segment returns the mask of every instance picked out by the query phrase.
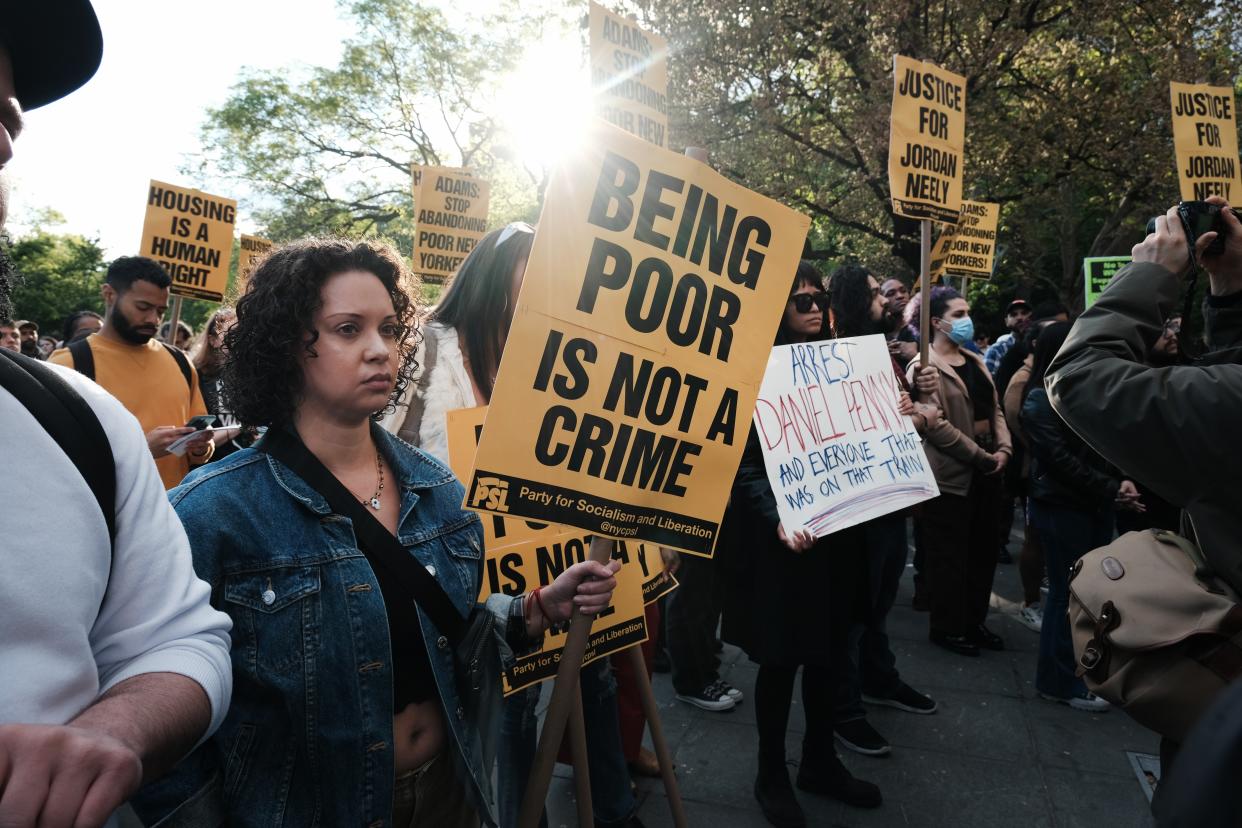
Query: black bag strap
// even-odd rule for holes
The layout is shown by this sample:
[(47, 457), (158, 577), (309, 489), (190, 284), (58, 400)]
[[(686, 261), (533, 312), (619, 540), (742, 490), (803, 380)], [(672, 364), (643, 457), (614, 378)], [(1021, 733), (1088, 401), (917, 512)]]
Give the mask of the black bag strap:
[(93, 381), (95, 377), (95, 365), (92, 351), (86, 338), (69, 343), (68, 349), (73, 359), (73, 367), (77, 371)]
[[(95, 380), (95, 364), (92, 351), (86, 338), (68, 344), (68, 349), (73, 359), (73, 368), (91, 380)], [(162, 341), (161, 344), (174, 359), (187, 384), (188, 388), (193, 392), (193, 376), (189, 362), (183, 351)]]
[(437, 628), (456, 644), (461, 641), (467, 630), (466, 620), (459, 614), (438, 582), (400, 543), (306, 447), (296, 434), (286, 428), (270, 428), (261, 443), (256, 446), (289, 468), (326, 499), (334, 512), (350, 519), (360, 549), (374, 566), (382, 567), (386, 574), (395, 579), (430, 617)]
[(193, 391), (193, 377), (188, 359), (183, 351), (167, 343), (161, 342), (161, 344), (175, 360), (192, 394)]
[(116, 500), (116, 480), (115, 461), (107, 435), (95, 414), (83, 398), (53, 370), (37, 361), (0, 348), (0, 382), (31, 414), (48, 433), (75, 466), (89, 487), (103, 515), (109, 534), (110, 546), (115, 546), (116, 532), (115, 506)]

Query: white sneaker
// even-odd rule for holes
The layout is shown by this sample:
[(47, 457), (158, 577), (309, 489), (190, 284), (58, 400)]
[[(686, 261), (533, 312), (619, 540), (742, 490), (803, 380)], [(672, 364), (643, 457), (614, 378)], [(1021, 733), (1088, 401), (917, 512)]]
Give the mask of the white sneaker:
[(1042, 627), (1042, 610), (1039, 604), (1034, 604), (1022, 607), (1018, 615), (1018, 620), (1029, 629), (1037, 633), (1041, 631)]
[(1107, 701), (1099, 697), (1092, 693), (1088, 693), (1083, 697), (1075, 697), (1070, 699), (1068, 703), (1071, 708), (1078, 710), (1095, 713), (1101, 713), (1106, 712), (1111, 709), (1111, 704)]
[(722, 679), (718, 679), (715, 683), (716, 687), (721, 690), (734, 700), (735, 703), (739, 703), (744, 700), (744, 696), (743, 692)]
[(1103, 713), (1111, 710), (1111, 704), (1105, 700), (1089, 692), (1084, 696), (1080, 697), (1062, 698), (1039, 692), (1040, 698), (1069, 706), (1073, 709), (1095, 713)]

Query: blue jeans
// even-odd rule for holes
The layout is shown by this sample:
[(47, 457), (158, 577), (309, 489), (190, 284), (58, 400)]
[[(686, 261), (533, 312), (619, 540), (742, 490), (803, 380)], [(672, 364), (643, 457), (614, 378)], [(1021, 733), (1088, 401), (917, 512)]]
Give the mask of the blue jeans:
[[(630, 787), (630, 778), (622, 747), (617, 708), (617, 685), (606, 657), (582, 668), (580, 677), (593, 810), (596, 821), (603, 824), (623, 824), (634, 812), (637, 804)], [(541, 685), (536, 685), (505, 699), (497, 759), (498, 773), (497, 814), (500, 826), (506, 828), (517, 825), (521, 802), (526, 789), (536, 750), (538, 731), (536, 712)], [(546, 828), (546, 812), (539, 823)]]
[(895, 601), (908, 556), (906, 521), (905, 515), (886, 515), (864, 523), (866, 545), (869, 606), (865, 616), (852, 623), (842, 657), (836, 660), (837, 683), (834, 719), (838, 724), (865, 718), (862, 695), (884, 698), (893, 695), (902, 684), (886, 630), (887, 617)]
[(1031, 524), (1037, 533), (1045, 556), (1049, 583), (1049, 592), (1044, 607), (1035, 687), (1043, 694), (1061, 699), (1085, 696), (1087, 692), (1085, 684), (1075, 673), (1076, 660), (1073, 653), (1068, 615), (1068, 587), (1070, 571), (1075, 562), (1086, 553), (1111, 542), (1114, 529), (1114, 513), (1107, 509), (1085, 511), (1031, 499), (1029, 507)]
[[(542, 684), (536, 684), (504, 699), (501, 729), (497, 749), (497, 817), (500, 826), (517, 826), (523, 796), (527, 786), (536, 751), (538, 730), (537, 707), (541, 693)], [(540, 828), (547, 828), (547, 820), (545, 812), (541, 817)]]

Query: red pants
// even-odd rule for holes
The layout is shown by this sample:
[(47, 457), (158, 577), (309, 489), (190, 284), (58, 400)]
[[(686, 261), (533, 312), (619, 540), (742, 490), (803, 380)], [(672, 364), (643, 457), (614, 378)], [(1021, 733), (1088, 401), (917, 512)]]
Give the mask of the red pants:
[[(646, 721), (635, 675), (632, 666), (632, 656), (624, 651), (610, 657), (618, 684), (618, 711), (623, 751), (627, 762), (636, 761), (641, 747)], [(652, 661), (660, 623), (660, 611), (658, 602), (653, 602), (645, 607), (648, 640), (640, 646), (649, 680), (652, 672)]]

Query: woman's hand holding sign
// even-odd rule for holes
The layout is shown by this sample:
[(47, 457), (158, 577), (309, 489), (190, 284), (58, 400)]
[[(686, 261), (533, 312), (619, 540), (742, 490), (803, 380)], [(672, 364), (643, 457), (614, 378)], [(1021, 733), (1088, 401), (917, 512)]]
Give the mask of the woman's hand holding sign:
[(778, 537), (783, 544), (792, 551), (796, 553), (801, 553), (806, 551), (814, 545), (815, 541), (814, 535), (805, 529), (797, 529), (793, 532), (792, 536), (787, 534), (783, 524), (778, 524), (777, 531)]
[[(527, 604), (526, 611), (528, 632), (535, 636), (549, 625), (569, 620), (575, 607), (585, 615), (597, 615), (610, 605), (616, 585), (615, 573), (621, 568), (621, 560), (612, 560), (606, 565), (590, 559), (570, 566), (549, 585), (526, 597)], [(532, 603), (544, 617), (542, 621), (532, 613)]]

